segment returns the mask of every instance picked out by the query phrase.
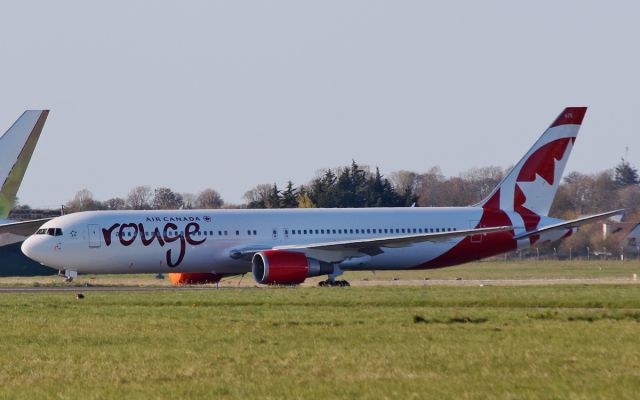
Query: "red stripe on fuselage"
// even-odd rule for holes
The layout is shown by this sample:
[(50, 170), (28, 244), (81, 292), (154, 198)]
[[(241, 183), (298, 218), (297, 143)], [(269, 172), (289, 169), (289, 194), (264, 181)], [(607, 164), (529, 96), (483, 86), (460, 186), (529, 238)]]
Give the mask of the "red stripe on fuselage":
[[(466, 237), (452, 248), (443, 254), (427, 262), (414, 267), (411, 269), (433, 269), (456, 265), (516, 250), (517, 244), (514, 238), (514, 231), (506, 231), (483, 235), (480, 241), (476, 243), (471, 236)], [(502, 210), (489, 209), (485, 207), (480, 221), (475, 228), (503, 226), (510, 226), (512, 223), (508, 215)]]

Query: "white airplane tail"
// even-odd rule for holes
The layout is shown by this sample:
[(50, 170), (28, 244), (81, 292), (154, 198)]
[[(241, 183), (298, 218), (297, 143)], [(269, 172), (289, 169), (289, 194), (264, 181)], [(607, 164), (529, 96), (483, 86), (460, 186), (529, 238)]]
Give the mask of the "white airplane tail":
[(524, 221), (528, 228), (539, 220), (539, 216), (548, 214), (586, 111), (587, 107), (568, 107), (562, 112), (527, 153), (511, 170), (497, 187), (493, 190), (489, 196), (477, 205), (489, 209), (499, 209), (516, 212), (523, 216)]
[(49, 110), (26, 110), (4, 134), (0, 139), (0, 181), (2, 185), (0, 188), (0, 218), (6, 218), (14, 203), (17, 193), (49, 112)]

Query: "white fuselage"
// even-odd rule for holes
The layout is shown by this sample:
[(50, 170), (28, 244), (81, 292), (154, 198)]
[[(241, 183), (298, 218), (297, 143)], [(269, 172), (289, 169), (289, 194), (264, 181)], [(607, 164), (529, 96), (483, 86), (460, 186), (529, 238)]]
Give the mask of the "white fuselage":
[[(29, 237), (23, 245), (23, 251), (30, 257), (49, 267), (87, 273), (214, 272), (228, 274), (244, 273), (251, 270), (250, 259), (232, 257), (243, 249), (262, 250), (280, 246), (330, 242), (469, 229), (480, 226), (486, 212), (482, 208), (470, 207), (453, 208), (380, 208), (356, 209), (195, 210), (81, 212), (56, 218), (44, 224), (36, 235)], [(308, 249), (304, 253), (319, 260), (335, 263), (344, 270), (435, 268), (473, 260), (528, 246), (529, 240), (514, 241), (513, 236), (524, 232), (520, 216), (515, 213), (504, 211), (508, 225), (516, 227), (514, 231), (440, 241), (427, 241), (399, 247), (385, 247), (380, 254), (370, 255)], [(561, 231), (547, 235), (542, 240), (553, 240), (561, 237), (567, 232)], [(543, 216), (540, 225), (559, 221)], [(493, 226), (505, 225), (503, 220)], [(482, 227), (492, 226), (483, 222)]]

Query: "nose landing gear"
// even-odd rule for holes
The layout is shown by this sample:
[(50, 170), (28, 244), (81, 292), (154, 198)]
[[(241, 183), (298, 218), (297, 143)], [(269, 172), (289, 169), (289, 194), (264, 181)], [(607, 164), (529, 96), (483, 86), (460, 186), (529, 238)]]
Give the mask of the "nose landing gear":
[(77, 271), (66, 270), (62, 270), (57, 274), (60, 276), (64, 276), (64, 281), (67, 282), (72, 282), (78, 275)]

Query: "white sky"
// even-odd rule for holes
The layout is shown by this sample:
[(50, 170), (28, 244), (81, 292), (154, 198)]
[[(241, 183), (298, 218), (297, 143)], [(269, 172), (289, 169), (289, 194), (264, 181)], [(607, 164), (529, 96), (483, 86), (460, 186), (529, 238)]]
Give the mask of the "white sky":
[(438, 164), (446, 175), (455, 175), (474, 166), (513, 165), (566, 105), (590, 106), (567, 171), (595, 172), (614, 166), (629, 146), (629, 161), (640, 167), (640, 136), (634, 118), (640, 114), (640, 2), (634, 1), (313, 1), (126, 1), (97, 2), (79, 1), (18, 1), (4, 3), (0, 15), (0, 131), (8, 128), (25, 108), (48, 108), (52, 110), (18, 195), (21, 203), (37, 207), (58, 207), (85, 186), (100, 200), (125, 195), (134, 185), (166, 186), (180, 192), (195, 192), (212, 186), (229, 202), (240, 202), (245, 191), (261, 183), (306, 183), (318, 169), (357, 162), (379, 167), (384, 174), (403, 169), (422, 172)]

